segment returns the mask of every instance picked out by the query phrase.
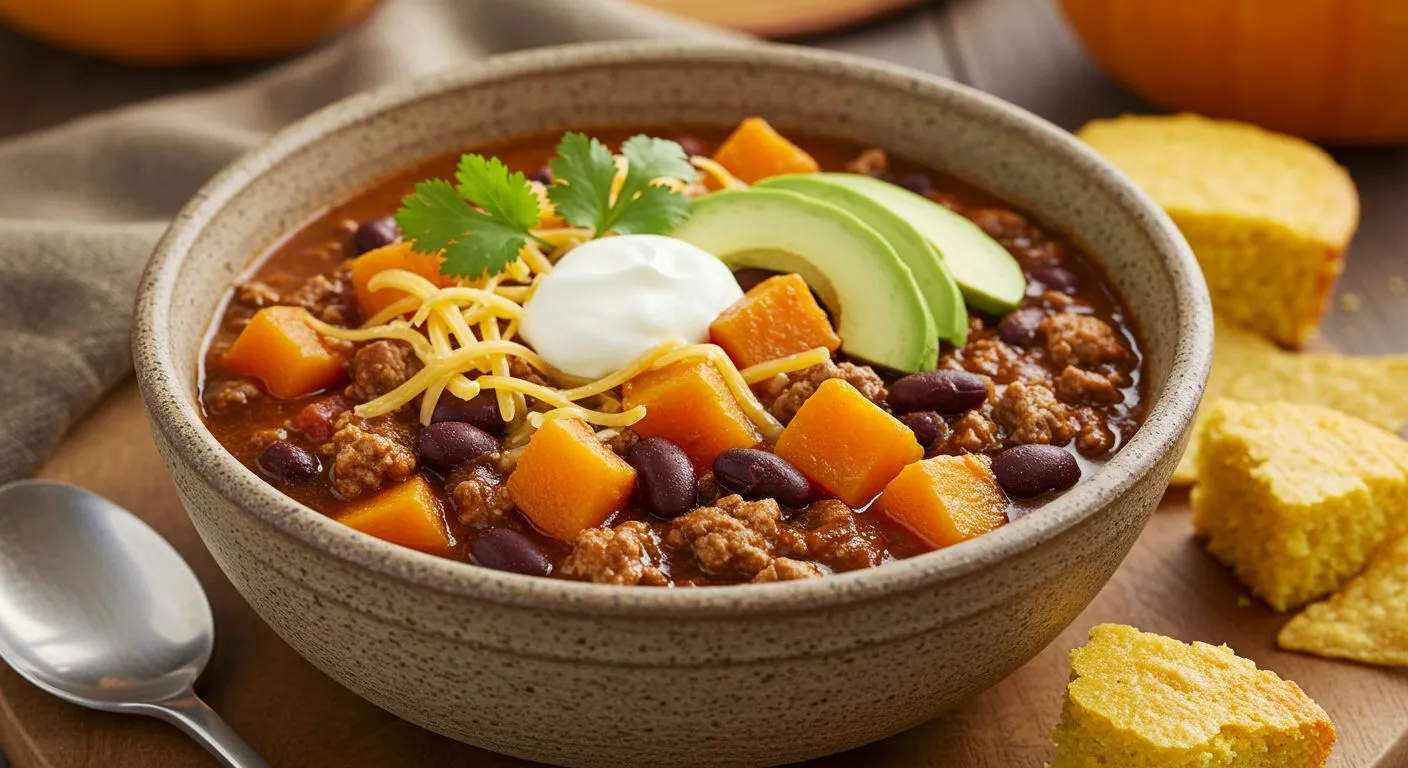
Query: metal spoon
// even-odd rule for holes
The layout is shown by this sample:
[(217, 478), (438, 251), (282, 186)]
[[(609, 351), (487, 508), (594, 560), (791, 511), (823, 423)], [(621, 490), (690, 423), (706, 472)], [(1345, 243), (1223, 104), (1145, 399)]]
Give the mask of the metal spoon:
[(33, 684), (70, 702), (95, 709), (153, 716), (178, 726), (230, 768), (269, 768), (261, 758), (193, 692), (193, 685), (211, 656), (214, 637), (213, 617), (204, 592), (189, 567), (168, 543), (130, 512), (99, 496), (63, 483), (23, 481), (0, 487), (0, 656)]

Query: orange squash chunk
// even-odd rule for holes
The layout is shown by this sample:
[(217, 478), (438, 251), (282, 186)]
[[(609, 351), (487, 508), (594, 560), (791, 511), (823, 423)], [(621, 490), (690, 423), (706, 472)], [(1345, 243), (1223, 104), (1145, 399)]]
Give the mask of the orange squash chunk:
[(386, 270), (397, 269), (405, 270), (424, 277), (439, 287), (446, 287), (454, 283), (454, 279), (440, 273), (442, 258), (437, 254), (428, 254), (412, 250), (411, 244), (403, 241), (398, 241), (360, 255), (352, 261), (351, 275), (359, 306), (364, 316), (369, 317), (405, 296), (404, 292), (393, 289), (369, 290), (368, 283), (375, 275)]
[(935, 549), (953, 545), (995, 530), (1007, 523), (1008, 500), (996, 481), (987, 456), (977, 455), (950, 456), (943, 455), (909, 465), (886, 487), (877, 505), (880, 511)]
[(758, 284), (733, 305), (720, 314), (710, 327), (710, 340), (724, 349), (740, 369), (824, 346), (833, 353), (840, 346), (841, 340), (834, 330), (825, 312), (817, 302), (803, 279), (794, 273), (770, 278)]
[(655, 371), (646, 372), (624, 385), (623, 405), (627, 410), (643, 404), (647, 410), (646, 416), (631, 427), (642, 437), (664, 437), (679, 445), (699, 469), (708, 470), (719, 453), (730, 448), (745, 448), (755, 446), (761, 438), (754, 425), (741, 408), (723, 377), (711, 361), (703, 359), (680, 361)]
[(339, 519), (342, 523), (362, 532), (386, 541), (433, 554), (448, 555), (454, 547), (445, 521), (443, 504), (429, 482), (422, 476), (418, 475), (405, 482), (383, 489), (374, 495), (353, 503)]
[(310, 315), (301, 307), (273, 306), (261, 309), (253, 316), (224, 356), (223, 365), (233, 373), (257, 377), (275, 397), (287, 399), (303, 396), (339, 383), (346, 376), (347, 360), (343, 351), (328, 344), (306, 321)]
[(774, 452), (795, 466), (815, 484), (852, 507), (861, 507), (873, 500), (905, 466), (922, 458), (924, 452), (909, 428), (863, 396), (855, 387), (840, 379), (828, 379), (804, 403), (777, 442)]
[(544, 422), (531, 439), (509, 479), (508, 491), (512, 500), (538, 529), (559, 540), (569, 541), (586, 528), (599, 526), (625, 505), (633, 490), (636, 478), (636, 470), (605, 446), (583, 421), (572, 419), (551, 419)]
[(713, 159), (742, 181), (751, 184), (771, 176), (800, 173), (815, 173), (820, 171), (820, 166), (813, 157), (781, 135), (765, 119), (758, 117), (751, 117), (742, 121), (738, 127), (715, 152)]

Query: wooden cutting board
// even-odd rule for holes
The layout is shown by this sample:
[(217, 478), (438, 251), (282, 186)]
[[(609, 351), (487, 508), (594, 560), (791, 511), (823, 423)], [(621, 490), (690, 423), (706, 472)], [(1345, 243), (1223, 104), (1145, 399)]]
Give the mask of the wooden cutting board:
[[(1229, 572), (1209, 559), (1191, 537), (1185, 493), (1172, 491), (1115, 577), (1077, 621), (1035, 659), (1005, 681), (951, 713), (888, 740), (809, 764), (963, 768), (1039, 766), (1052, 755), (1049, 737), (1058, 717), (1069, 668), (1067, 654), (1097, 622), (1121, 622), (1184, 639), (1226, 644), (1296, 682), (1325, 707), (1338, 727), (1339, 739), (1331, 765), (1337, 768), (1401, 768), (1408, 765), (1408, 669), (1381, 669), (1280, 652), (1272, 638), (1285, 620), (1257, 602), (1242, 601), (1243, 590)], [(150, 440), (136, 386), (129, 383), (112, 395), (71, 437), (41, 475), (76, 483), (101, 493), (139, 514), (180, 550), (196, 571), (213, 603), (219, 638), (212, 664), (199, 690), (276, 768), (465, 766), (514, 767), (528, 764), (459, 744), (392, 717), (337, 685), (299, 657), (262, 623), (219, 571), (192, 528)], [(215, 762), (173, 728), (149, 719), (88, 711), (44, 694), (0, 663), (0, 745), (17, 768), (210, 768)]]
[(639, 4), (699, 21), (773, 39), (792, 38), (834, 31), (923, 3), (928, 0), (632, 0)]

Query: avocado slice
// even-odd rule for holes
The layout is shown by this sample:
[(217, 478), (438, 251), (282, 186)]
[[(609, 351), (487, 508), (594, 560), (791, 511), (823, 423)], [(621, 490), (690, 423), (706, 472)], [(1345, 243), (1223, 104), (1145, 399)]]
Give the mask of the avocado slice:
[(938, 338), (934, 320), (910, 271), (886, 240), (855, 216), (834, 205), (781, 189), (746, 189), (715, 192), (694, 201), (691, 216), (670, 235), (713, 253), (732, 269), (755, 268), (800, 274), (832, 313), (846, 354), (905, 373), (931, 370), (936, 366)]
[(864, 193), (836, 180), (838, 174), (812, 174), (777, 175), (760, 181), (754, 187), (784, 189), (838, 206), (860, 219), (878, 233), (892, 246), (913, 275), (933, 316), (940, 338), (960, 347), (966, 342), (968, 327), (967, 310), (960, 290), (944, 261), (931, 244), (909, 221)]
[(994, 315), (1002, 315), (1017, 308), (1025, 296), (1026, 282), (1019, 264), (1005, 248), (970, 220), (927, 198), (885, 181), (859, 174), (823, 173), (820, 177), (859, 192), (908, 221), (934, 245), (943, 258), (969, 304), (978, 309)]

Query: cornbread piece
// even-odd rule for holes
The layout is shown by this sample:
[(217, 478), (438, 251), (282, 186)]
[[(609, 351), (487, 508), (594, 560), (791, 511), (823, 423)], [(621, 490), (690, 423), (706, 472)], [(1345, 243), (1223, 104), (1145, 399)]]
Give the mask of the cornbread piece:
[(1311, 768), (1324, 765), (1335, 742), (1335, 729), (1327, 714), (1297, 686), (1237, 655), (1228, 647), (1195, 642), (1190, 645), (1123, 625), (1103, 624), (1092, 629), (1089, 643), (1071, 652), (1072, 674), (1060, 722), (1053, 736), (1059, 752), (1048, 768), (1216, 768)]
[[(1206, 405), (1221, 397), (1251, 402), (1284, 401), (1324, 405), (1364, 420), (1388, 431), (1398, 433), (1408, 422), (1408, 375), (1408, 355), (1347, 357), (1330, 354), (1299, 354), (1286, 352), (1263, 337), (1219, 318), (1216, 324), (1216, 341), (1210, 378), (1204, 400), (1194, 427), (1195, 435), (1201, 426)], [(1176, 485), (1191, 484), (1197, 480), (1196, 463), (1198, 442), (1195, 436), (1170, 481)]]
[(1363, 568), (1373, 551), (1389, 538), (1408, 530), (1408, 443), (1359, 419), (1325, 407), (1284, 403), (1253, 404), (1221, 399), (1210, 406), (1201, 435), (1197, 486), (1193, 490), (1194, 525), (1214, 556), (1233, 567), (1240, 579), (1277, 611), (1292, 608), (1332, 592)]
[(1373, 664), (1408, 665), (1408, 536), (1381, 547), (1365, 570), (1327, 601), (1310, 605), (1304, 612), (1291, 620), (1278, 634), (1278, 643), (1282, 648)]
[(1344, 252), (1357, 226), (1359, 211), (1357, 193), (1349, 175), (1323, 151), (1305, 141), (1236, 122), (1212, 120), (1193, 115), (1129, 116), (1086, 124), (1077, 134), (1129, 175), (1167, 211), (1192, 246), (1202, 266), (1215, 308), (1222, 314), (1290, 347), (1300, 347), (1319, 321), (1341, 268)]

